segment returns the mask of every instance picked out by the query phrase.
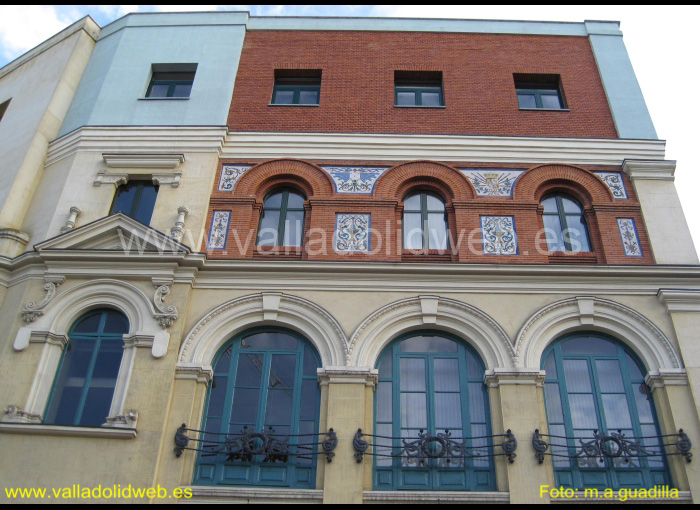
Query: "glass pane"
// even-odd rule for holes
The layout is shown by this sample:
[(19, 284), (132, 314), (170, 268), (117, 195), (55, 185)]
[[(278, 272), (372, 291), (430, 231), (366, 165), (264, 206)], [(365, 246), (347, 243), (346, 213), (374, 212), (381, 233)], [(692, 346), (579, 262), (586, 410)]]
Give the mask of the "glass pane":
[(583, 336), (567, 340), (561, 344), (561, 349), (563, 354), (588, 355), (598, 354), (603, 355), (613, 355), (617, 354), (617, 346), (613, 343), (604, 339), (592, 336)]
[(56, 381), (46, 422), (55, 424), (70, 425), (74, 424), (75, 416), (85, 382), (85, 378), (91, 363), (95, 343), (95, 339), (83, 339), (72, 337), (65, 353), (60, 372)]
[(433, 373), (434, 381), (434, 387), (435, 391), (459, 391), (459, 382), (458, 359), (433, 359), (434, 369)]
[(580, 215), (582, 212), (582, 210), (578, 203), (571, 199), (562, 196), (561, 199), (565, 213), (569, 214), (572, 213), (576, 213)]
[(416, 106), (415, 92), (397, 92), (396, 97), (397, 105), (402, 106)]
[(544, 364), (544, 368), (546, 375), (546, 380), (557, 379), (557, 375), (556, 364), (553, 350), (547, 357)]
[(644, 382), (644, 376), (640, 367), (637, 363), (629, 354), (625, 353), (629, 374), (631, 381), (638, 382)]
[(459, 393), (437, 393), (434, 395), (435, 403), (435, 424), (436, 432), (446, 430), (457, 431), (457, 436), (461, 436), (462, 423), (461, 416), (461, 405)]
[(558, 95), (542, 94), (540, 97), (542, 103), (542, 107), (548, 109), (561, 109), (560, 101)]
[(404, 200), (404, 211), (420, 211), (421, 207), (420, 194), (414, 194)]
[(392, 382), (380, 382), (377, 387), (377, 413), (376, 418), (377, 422), (392, 422), (392, 404), (393, 400), (392, 395)]
[(288, 194), (287, 209), (303, 209), (304, 197), (298, 194), (293, 192), (289, 192)]
[(283, 195), (283, 192), (278, 192), (267, 197), (264, 201), (264, 208), (277, 208), (277, 209), (281, 208), (282, 199)]
[[(477, 358), (466, 349), (467, 369), (467, 378), (472, 379), (478, 379), (479, 381), (483, 381), (484, 370)], [(456, 343), (455, 346), (456, 349)]]
[(556, 197), (552, 196), (544, 200), (542, 200), (541, 204), (544, 208), (544, 212), (547, 213), (557, 213), (558, 210), (557, 207)]
[(303, 376), (316, 376), (317, 374), (318, 363), (314, 354), (308, 346), (305, 346), (304, 351), (304, 357)]
[(425, 391), (425, 360), (421, 358), (402, 358), (400, 361), (400, 387), (401, 391)]
[(565, 237), (569, 242), (574, 252), (579, 251), (585, 252), (590, 251), (590, 247), (588, 241), (586, 224), (585, 226), (580, 216), (567, 216), (566, 219), (568, 228), (564, 233)]
[(130, 183), (130, 184), (119, 186), (112, 208), (111, 214), (115, 214), (121, 212), (126, 215), (130, 215), (131, 213), (133, 204), (137, 193), (138, 187)]
[[(377, 430), (376, 434), (380, 436), (385, 436), (382, 438), (375, 438), (375, 454), (391, 455), (392, 451), (392, 440), (387, 438), (392, 436), (392, 425), (377, 425)], [(376, 456), (376, 466), (391, 466), (393, 462), (392, 458), (380, 456)]]
[(574, 429), (582, 429), (588, 431), (590, 437), (594, 429), (600, 429), (596, 416), (596, 409), (594, 403), (593, 396), (589, 394), (571, 394), (568, 396), (572, 421)]
[(390, 348), (384, 355), (378, 369), (379, 374), (379, 378), (383, 379), (392, 377), (392, 365), (393, 365), (392, 361), (393, 357), (392, 351)]
[(121, 339), (102, 339), (91, 378), (91, 382), (90, 386), (98, 386), (101, 384), (110, 384), (114, 385), (117, 377), (123, 352), (123, 344)]
[(172, 98), (173, 97), (189, 97), (191, 92), (192, 87), (192, 83), (185, 84), (175, 84)]
[(291, 90), (276, 90), (274, 95), (273, 104), (293, 104), (293, 100), (294, 92)]
[(468, 387), (469, 395), (469, 402), (470, 420), (472, 424), (477, 423), (486, 423), (485, 404), (485, 400), (486, 396), (484, 384), (482, 383), (469, 383)]
[(265, 422), (265, 426), (272, 425), (283, 425), (291, 423), (292, 404), (293, 394), (291, 390), (286, 389), (284, 390), (269, 390), (267, 397), (267, 401)]
[(241, 347), (244, 348), (263, 349), (286, 350), (297, 350), (297, 338), (286, 333), (272, 331), (274, 332), (266, 332), (258, 333), (245, 337), (241, 341)]
[(76, 325), (72, 330), (73, 333), (97, 333), (100, 323), (102, 317), (102, 313), (96, 313), (81, 320)]
[(654, 422), (650, 402), (650, 395), (648, 395), (648, 389), (646, 385), (642, 383), (643, 384), (633, 385), (633, 389), (640, 423), (645, 424), (653, 424)]
[(626, 395), (624, 394), (604, 394), (601, 396), (605, 413), (606, 425), (609, 432), (621, 429), (626, 429), (632, 427)]
[(319, 98), (319, 92), (315, 90), (301, 90), (299, 93), (299, 104), (319, 104), (318, 96)]
[(543, 222), (545, 230), (545, 238), (547, 242), (548, 251), (565, 251), (565, 245), (563, 239), (561, 226), (559, 217), (555, 215), (551, 215), (543, 214)]
[(314, 420), (316, 415), (317, 406), (318, 385), (317, 381), (312, 379), (307, 379), (302, 382), (301, 405), (301, 420)]
[(601, 391), (604, 393), (624, 393), (624, 389), (620, 367), (618, 360), (596, 360), (596, 365)]
[(234, 391), (231, 413), (231, 422), (240, 423), (256, 423), (259, 394), (259, 389), (254, 389), (236, 388)]
[[(658, 439), (654, 437), (658, 435), (658, 432), (655, 425), (641, 425), (641, 435), (648, 438), (641, 441), (648, 452), (657, 454), (663, 451)], [(656, 455), (647, 459), (650, 468), (663, 468), (664, 466), (663, 457), (660, 455)]]
[(422, 106), (441, 106), (440, 96), (440, 92), (425, 92), (425, 91), (421, 93)]
[(152, 97), (156, 98), (163, 97), (167, 97), (169, 86), (168, 82), (163, 84), (153, 84), (151, 87), (150, 92), (147, 97)]
[(427, 427), (427, 418), (426, 397), (426, 393), (401, 393), (401, 428), (421, 428), (425, 430)]
[[(567, 455), (568, 450), (566, 447), (566, 440), (558, 438), (549, 438), (551, 445), (551, 450), (552, 454), (563, 455)], [(550, 435), (565, 437), (566, 433), (564, 425), (550, 425), (548, 428)], [(570, 467), (570, 462), (568, 458), (553, 455), (552, 458), (555, 467)]]
[(437, 336), (416, 336), (402, 341), (400, 344), (400, 348), (401, 352), (415, 352), (419, 353), (442, 352), (446, 353), (457, 352), (457, 343), (453, 340)]
[(477, 424), (479, 425), (472, 425), (471, 430), (471, 436), (475, 438), (481, 438), (479, 439), (473, 439), (472, 444), (474, 449), (474, 453), (477, 453), (485, 457), (475, 458), (472, 461), (474, 468), (485, 468), (489, 467), (491, 460), (487, 457), (484, 456), (491, 453), (487, 447), (488, 443), (488, 439), (483, 436), (487, 436), (487, 429), (485, 425)]
[(432, 195), (426, 195), (427, 201), (427, 207), (428, 211), (433, 212), (444, 212), (445, 208), (444, 202), (438, 198)]
[(214, 372), (216, 374), (227, 374), (230, 366), (231, 354), (231, 347), (229, 346), (221, 355), (218, 360), (215, 367)]
[(243, 386), (248, 387), (260, 387), (261, 381), (263, 362), (263, 354), (253, 353), (241, 353), (238, 357), (238, 365), (236, 371), (236, 380), (235, 382), (237, 387)]
[(302, 242), (303, 227), (304, 215), (304, 211), (288, 211), (286, 217), (285, 223), (284, 246), (301, 246)]
[(566, 378), (567, 389), (569, 393), (591, 392), (590, 378), (588, 368), (588, 364), (586, 360), (564, 360), (563, 365)]
[(447, 249), (447, 227), (444, 215), (444, 213), (439, 213), (437, 214), (429, 214), (428, 217), (429, 239), (429, 249)]
[(524, 94), (518, 93), (517, 98), (518, 96), (518, 102), (519, 108), (535, 108), (537, 107), (536, 103), (535, 94)]
[(105, 324), (103, 331), (106, 333), (123, 334), (128, 333), (129, 329), (129, 325), (128, 321), (124, 315), (120, 313), (114, 312), (107, 312), (107, 316)]
[(423, 235), (421, 221), (421, 213), (404, 213), (403, 227), (404, 241), (403, 249), (423, 249)]
[(563, 423), (563, 415), (559, 387), (559, 383), (546, 383), (545, 386), (546, 409), (548, 421), (556, 424)]
[(292, 354), (273, 354), (272, 356), (271, 367), (269, 377), (269, 387), (272, 388), (282, 388), (280, 387), (290, 388), (294, 386), (295, 373), (296, 369), (296, 355)]
[(219, 417), (223, 415), (223, 411), (224, 401), (226, 394), (228, 379), (228, 377), (222, 376), (214, 376), (212, 385), (210, 389), (209, 404), (207, 412), (207, 416), (212, 416)]
[(89, 388), (80, 419), (78, 423), (78, 426), (99, 427), (105, 423), (108, 415), (111, 404), (114, 391), (114, 384), (100, 383), (98, 381), (98, 386)]
[(157, 189), (155, 185), (151, 184), (143, 184), (140, 198), (138, 203), (134, 212), (133, 218), (142, 223), (147, 225), (150, 224), (157, 196)]
[(278, 244), (277, 237), (278, 239), (279, 217), (280, 211), (270, 210), (264, 210), (261, 220), (258, 235), (258, 246), (277, 246)]

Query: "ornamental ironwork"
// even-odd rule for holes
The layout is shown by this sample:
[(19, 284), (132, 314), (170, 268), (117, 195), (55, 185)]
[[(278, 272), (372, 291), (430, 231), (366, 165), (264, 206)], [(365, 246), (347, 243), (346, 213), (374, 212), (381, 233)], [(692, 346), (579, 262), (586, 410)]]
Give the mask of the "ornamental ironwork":
[[(334, 450), (337, 445), (337, 436), (332, 427), (329, 431), (315, 434), (276, 434), (272, 426), (257, 433), (244, 425), (239, 434), (221, 434), (195, 429), (190, 429), (183, 423), (177, 430), (174, 440), (176, 445), (173, 452), (179, 458), (184, 450), (199, 451), (204, 457), (219, 455), (225, 456), (224, 462), (232, 462), (236, 461), (249, 462), (257, 461), (274, 463), (276, 462), (287, 463), (290, 457), (309, 459), (317, 455), (325, 455), (327, 462), (331, 462), (335, 455)], [(193, 438), (188, 433), (195, 433)], [(322, 440), (321, 436), (328, 436)]]
[[(429, 459), (440, 459), (448, 465), (460, 465), (465, 458), (484, 458), (500, 456), (506, 456), (509, 462), (513, 463), (516, 456), (517, 441), (509, 428), (505, 434), (473, 437), (452, 437), (452, 433), (448, 430), (433, 435), (420, 429), (417, 438), (393, 437), (362, 433), (362, 429), (358, 429), (353, 440), (353, 445), (357, 462), (362, 462), (364, 454), (379, 457), (402, 458), (409, 464), (421, 466), (427, 465)], [(364, 441), (361, 437), (366, 437), (390, 441), (390, 444)], [(504, 438), (500, 445), (494, 441), (499, 438)], [(373, 451), (368, 452), (370, 445)], [(499, 446), (503, 452), (498, 451)]]
[[(606, 434), (598, 430), (594, 430), (592, 438), (572, 437), (542, 434), (536, 429), (533, 435), (532, 444), (539, 463), (543, 463), (545, 455), (556, 457), (575, 458), (591, 458), (602, 462), (607, 458), (621, 460), (625, 463), (629, 463), (631, 459), (655, 457), (665, 457), (675, 455), (682, 455), (689, 464), (693, 455), (690, 451), (692, 444), (681, 428), (677, 434), (637, 437), (628, 437), (620, 430)], [(677, 440), (674, 442), (664, 442), (673, 438)], [(669, 452), (667, 448), (676, 448)]]

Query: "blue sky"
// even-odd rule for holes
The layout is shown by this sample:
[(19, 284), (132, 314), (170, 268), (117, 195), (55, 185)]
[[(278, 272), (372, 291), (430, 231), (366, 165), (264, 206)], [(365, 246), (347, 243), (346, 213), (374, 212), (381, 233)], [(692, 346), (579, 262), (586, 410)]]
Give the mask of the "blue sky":
[(161, 11), (244, 10), (256, 16), (360, 16), (423, 17), (559, 21), (612, 20), (620, 21), (625, 43), (659, 137), (667, 141), (667, 159), (677, 159), (676, 183), (684, 210), (694, 238), (696, 248), (700, 248), (700, 201), (696, 198), (700, 190), (700, 169), (696, 163), (695, 147), (699, 144), (697, 122), (700, 117), (700, 103), (697, 99), (697, 85), (700, 81), (700, 67), (696, 63), (700, 43), (696, 23), (700, 10), (699, 6), (563, 6), (553, 5), (485, 6), (463, 5), (449, 6), (391, 5), (387, 6), (261, 5), (174, 5), (63, 5), (59, 6), (43, 5), (15, 6), (2, 5), (0, 9), (0, 68), (88, 13), (101, 27), (130, 12)]

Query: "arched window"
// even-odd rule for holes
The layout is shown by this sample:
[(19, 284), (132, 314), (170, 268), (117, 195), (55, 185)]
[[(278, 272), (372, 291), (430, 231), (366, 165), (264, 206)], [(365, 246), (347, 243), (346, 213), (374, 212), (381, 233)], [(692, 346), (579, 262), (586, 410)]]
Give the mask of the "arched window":
[(659, 451), (659, 444), (655, 437), (659, 434), (650, 391), (644, 382), (645, 371), (634, 355), (619, 342), (610, 337), (594, 333), (578, 333), (562, 338), (547, 349), (543, 355), (543, 367), (546, 372), (545, 391), (549, 435), (573, 438), (568, 440), (552, 438), (552, 449), (556, 486), (578, 489), (591, 488), (610, 488), (616, 490), (622, 488), (647, 488), (657, 485), (670, 485), (670, 479), (663, 457), (619, 457), (607, 458), (580, 456), (574, 459), (556, 455), (574, 455), (581, 450), (581, 440), (585, 443), (594, 439), (594, 430), (607, 435), (620, 431), (628, 438), (641, 438), (641, 445), (649, 451)]
[(581, 205), (573, 198), (563, 195), (553, 195), (542, 199), (541, 204), (544, 208), (543, 219), (546, 235), (548, 250), (552, 251), (583, 252), (591, 251), (586, 223)]
[(379, 378), (375, 399), (375, 435), (399, 440), (376, 438), (375, 454), (395, 455), (395, 457), (374, 456), (374, 490), (402, 489), (413, 490), (496, 490), (494, 470), (491, 457), (477, 458), (429, 458), (420, 460), (406, 456), (402, 451), (403, 439), (410, 441), (418, 439), (421, 431), (433, 435), (447, 431), (453, 439), (461, 443), (460, 438), (482, 438), (466, 441), (468, 449), (490, 444), (483, 438), (491, 434), (487, 390), (483, 382), (484, 368), (477, 354), (462, 341), (440, 332), (424, 332), (403, 337), (392, 343), (381, 355), (378, 366)]
[(302, 246), (304, 219), (304, 210), (303, 203), (305, 199), (303, 195), (291, 189), (281, 189), (269, 194), (264, 201), (259, 225), (257, 246)]
[(423, 249), (444, 250), (448, 248), (447, 229), (447, 221), (444, 201), (436, 195), (425, 191), (421, 191), (407, 196), (404, 200), (403, 227), (403, 248), (417, 250)]
[[(209, 432), (204, 439), (222, 441), (227, 437), (240, 436), (243, 429), (257, 433), (273, 428), (275, 439), (288, 442), (290, 451), (297, 452), (304, 449), (300, 444), (316, 442), (315, 438), (308, 436), (300, 438), (298, 434), (316, 434), (318, 430), (320, 392), (316, 372), (321, 363), (315, 351), (300, 335), (284, 330), (265, 328), (236, 335), (219, 353), (214, 364), (214, 377), (209, 389), (204, 411), (203, 430)], [(277, 486), (300, 488), (314, 488), (316, 476), (316, 455), (289, 456), (285, 461), (268, 462), (263, 455), (234, 459), (225, 454), (199, 453), (193, 483), (207, 485), (232, 485)]]
[(129, 321), (122, 313), (112, 310), (94, 310), (84, 315), (73, 324), (68, 334), (68, 343), (64, 350), (48, 404), (44, 422), (49, 424), (99, 427), (105, 423), (109, 413), (123, 353), (123, 335), (129, 331)]

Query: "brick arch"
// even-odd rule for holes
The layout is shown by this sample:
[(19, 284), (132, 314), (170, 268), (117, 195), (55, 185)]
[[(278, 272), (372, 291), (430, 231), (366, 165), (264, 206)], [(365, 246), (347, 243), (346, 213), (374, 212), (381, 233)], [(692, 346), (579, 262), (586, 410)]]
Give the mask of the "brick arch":
[(276, 187), (289, 186), (296, 188), (305, 194), (306, 198), (333, 195), (333, 185), (329, 175), (317, 166), (304, 161), (292, 159), (279, 159), (260, 163), (247, 170), (236, 185), (236, 193), (241, 196), (253, 196), (261, 201), (267, 193)]
[(544, 164), (528, 169), (516, 182), (513, 196), (515, 200), (532, 201), (540, 202), (543, 196), (548, 193), (559, 192), (571, 195), (579, 200), (585, 208), (590, 208), (593, 204), (604, 203), (612, 203), (614, 199), (611, 191), (597, 176), (586, 170), (576, 166), (560, 164)]
[(380, 198), (393, 199), (401, 201), (407, 193), (419, 188), (433, 191), (443, 196), (446, 202), (450, 203), (454, 200), (470, 199), (475, 197), (475, 190), (466, 177), (453, 167), (443, 164), (430, 161), (416, 161), (397, 165), (389, 169), (380, 177), (375, 186), (375, 197)]

